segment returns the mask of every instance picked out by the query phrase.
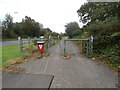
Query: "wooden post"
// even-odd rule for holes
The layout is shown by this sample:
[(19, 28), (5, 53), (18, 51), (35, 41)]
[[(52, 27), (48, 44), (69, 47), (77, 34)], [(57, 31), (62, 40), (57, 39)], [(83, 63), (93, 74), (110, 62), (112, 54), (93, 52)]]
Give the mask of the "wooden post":
[(18, 43), (20, 52), (21, 51), (24, 51), (21, 49), (23, 49), (21, 37), (18, 37)]
[(30, 47), (30, 37), (28, 37), (28, 42)]
[(20, 52), (20, 37), (18, 37), (18, 46)]

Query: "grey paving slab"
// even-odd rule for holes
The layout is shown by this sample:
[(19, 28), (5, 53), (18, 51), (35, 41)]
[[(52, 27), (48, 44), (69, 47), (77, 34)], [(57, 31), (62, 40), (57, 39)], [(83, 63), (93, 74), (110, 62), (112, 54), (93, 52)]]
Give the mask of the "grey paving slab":
[(2, 88), (50, 88), (51, 82), (52, 84), (53, 76), (53, 75), (38, 74), (33, 74), (19, 73), (3, 73), (2, 76)]

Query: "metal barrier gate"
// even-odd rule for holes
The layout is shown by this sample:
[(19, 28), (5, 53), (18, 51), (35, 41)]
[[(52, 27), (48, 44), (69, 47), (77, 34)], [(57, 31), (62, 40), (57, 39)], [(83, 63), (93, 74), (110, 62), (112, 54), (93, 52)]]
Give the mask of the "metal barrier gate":
[(65, 39), (64, 42), (64, 57), (66, 57), (66, 41), (86, 41), (87, 42), (86, 49), (86, 56), (88, 56), (88, 48), (89, 40), (91, 39)]

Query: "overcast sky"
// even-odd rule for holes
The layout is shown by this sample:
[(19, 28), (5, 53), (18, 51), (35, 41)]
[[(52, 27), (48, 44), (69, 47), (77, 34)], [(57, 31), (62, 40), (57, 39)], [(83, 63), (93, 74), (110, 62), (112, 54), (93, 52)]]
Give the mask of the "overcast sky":
[(86, 0), (0, 0), (0, 19), (2, 19), (4, 18), (6, 13), (8, 13), (14, 18), (13, 21), (16, 22), (21, 22), (23, 17), (27, 16), (31, 17), (31, 18), (40, 23), (42, 23), (45, 28), (48, 27), (53, 31), (60, 32), (58, 33), (63, 32), (65, 31), (65, 29), (64, 25), (66, 25), (66, 23), (67, 23), (75, 21), (78, 22), (80, 27), (82, 27), (82, 25), (83, 24), (79, 23), (79, 18), (77, 14), (77, 10), (81, 7), (80, 6), (86, 2)]

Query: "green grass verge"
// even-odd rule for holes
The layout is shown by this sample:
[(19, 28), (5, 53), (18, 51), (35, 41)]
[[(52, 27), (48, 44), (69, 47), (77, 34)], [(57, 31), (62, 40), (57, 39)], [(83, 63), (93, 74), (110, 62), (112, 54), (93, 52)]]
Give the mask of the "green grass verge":
[[(1, 65), (1, 63), (2, 63), (2, 66), (6, 65), (7, 63), (6, 62), (7, 60), (13, 59), (18, 57), (22, 57), (23, 56), (23, 53), (21, 53), (18, 48), (18, 44), (15, 44), (15, 45), (2, 46), (2, 47), (0, 47), (2, 49), (2, 52), (0, 53), (2, 55), (2, 60), (0, 61), (0, 65)], [(2, 61), (2, 62), (1, 62)]]

